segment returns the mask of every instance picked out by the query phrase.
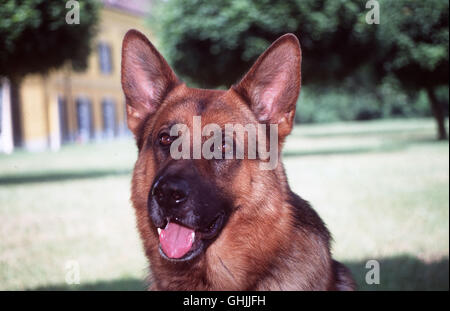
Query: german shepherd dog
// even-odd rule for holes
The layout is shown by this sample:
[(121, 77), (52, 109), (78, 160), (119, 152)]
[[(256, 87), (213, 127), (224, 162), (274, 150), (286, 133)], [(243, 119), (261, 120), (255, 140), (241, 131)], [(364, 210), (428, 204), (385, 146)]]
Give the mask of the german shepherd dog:
[[(134, 206), (138, 228), (150, 266), (152, 280), (149, 289), (156, 290), (353, 290), (355, 286), (348, 269), (330, 256), (330, 234), (322, 220), (307, 202), (291, 191), (280, 159), (283, 142), (292, 129), (300, 86), (301, 51), (298, 39), (292, 34), (286, 34), (274, 42), (258, 59), (241, 81), (227, 90), (209, 90), (190, 88), (180, 81), (161, 55), (144, 35), (131, 29), (124, 37), (122, 50), (121, 81), (127, 104), (127, 123), (136, 140), (138, 151), (138, 158), (133, 171), (131, 200)], [(277, 125), (276, 164), (275, 169), (261, 169), (260, 164), (265, 161), (259, 156), (238, 158), (173, 158), (171, 146), (178, 137), (169, 130), (175, 124), (183, 124), (191, 131), (196, 116), (201, 117), (202, 124), (216, 124), (223, 128), (226, 124)], [(233, 139), (237, 147), (247, 148), (248, 138), (237, 140), (237, 132)], [(227, 147), (226, 138), (218, 148), (223, 152)]]

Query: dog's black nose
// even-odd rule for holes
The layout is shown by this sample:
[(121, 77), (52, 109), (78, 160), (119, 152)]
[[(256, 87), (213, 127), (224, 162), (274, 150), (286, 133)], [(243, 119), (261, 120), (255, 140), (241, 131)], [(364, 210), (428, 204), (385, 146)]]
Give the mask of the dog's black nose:
[(187, 182), (182, 179), (171, 177), (173, 178), (162, 178), (153, 186), (152, 193), (159, 206), (162, 208), (169, 208), (167, 209), (175, 208), (180, 206), (187, 200), (188, 196), (188, 186)]

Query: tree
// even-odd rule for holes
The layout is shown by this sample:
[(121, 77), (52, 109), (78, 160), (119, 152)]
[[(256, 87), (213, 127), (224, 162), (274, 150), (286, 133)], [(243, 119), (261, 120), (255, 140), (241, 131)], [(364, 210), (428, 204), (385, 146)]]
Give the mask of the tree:
[(96, 25), (98, 17), (98, 2), (94, 0), (71, 1), (79, 3), (79, 14), (80, 20), (79, 24), (70, 24), (66, 22), (66, 15), (73, 7), (66, 8), (66, 1), (56, 0), (2, 0), (0, 7), (0, 76), (5, 76), (10, 79), (12, 87), (12, 99), (13, 121), (17, 118), (20, 101), (19, 95), (20, 83), (24, 76), (31, 73), (46, 73), (50, 70), (71, 62), (75, 70), (84, 70), (87, 66), (87, 58), (90, 52), (91, 41), (96, 32)]
[(363, 12), (365, 9), (358, 0), (343, 1), (325, 0), (278, 1), (274, 0), (219, 0), (215, 1), (199, 0), (172, 0), (162, 2), (154, 12), (153, 23), (158, 29), (165, 54), (178, 73), (190, 79), (198, 85), (210, 87), (229, 85), (241, 77), (261, 53), (276, 39), (287, 32), (293, 32), (300, 40), (303, 54), (309, 61), (302, 64), (302, 71), (307, 83), (318, 81), (322, 83), (339, 80), (360, 66), (374, 48), (373, 38), (374, 32), (366, 25)]
[(415, 0), (386, 0), (380, 2), (380, 7), (385, 9), (381, 15), (383, 19), (377, 27), (376, 36), (378, 51), (375, 66), (378, 70), (378, 74), (382, 76), (389, 74), (396, 76), (406, 90), (415, 92), (421, 89), (425, 89), (429, 99), (430, 107), (438, 126), (438, 139), (447, 139), (447, 133), (445, 127), (445, 115), (443, 105), (436, 96), (436, 87), (449, 84), (449, 2), (438, 0), (419, 1)]
[(218, 0), (214, 1), (200, 0), (162, 0), (151, 19), (157, 29), (165, 55), (178, 73), (191, 82), (203, 87), (227, 86), (237, 81), (264, 49), (278, 37), (287, 32), (295, 33), (300, 40), (304, 61), (302, 65), (302, 83), (307, 84), (341, 86), (345, 80), (352, 79), (353, 89), (364, 86), (374, 89), (385, 76), (396, 76), (406, 89), (413, 92), (425, 88), (430, 95), (430, 103), (442, 132), (443, 117), (434, 92), (436, 86), (443, 83), (448, 85), (448, 2), (440, 0), (425, 1), (411, 0), (379, 0), (380, 16), (380, 25), (366, 23), (366, 16), (369, 11), (365, 6), (367, 1), (353, 0), (342, 1), (330, 0), (298, 0), (292, 1), (270, 0)]

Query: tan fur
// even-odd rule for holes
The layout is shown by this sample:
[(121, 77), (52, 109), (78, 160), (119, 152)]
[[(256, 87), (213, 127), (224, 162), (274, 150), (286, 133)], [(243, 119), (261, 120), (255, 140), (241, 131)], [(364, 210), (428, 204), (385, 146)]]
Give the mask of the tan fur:
[[(203, 160), (192, 161), (204, 179), (214, 181), (219, 189), (233, 202), (234, 210), (219, 236), (206, 250), (199, 260), (192, 263), (172, 263), (162, 258), (158, 250), (159, 241), (156, 228), (149, 219), (147, 204), (148, 195), (157, 171), (167, 163), (157, 163), (150, 141), (162, 124), (169, 120), (175, 120), (192, 128), (192, 117), (198, 114), (196, 103), (199, 98), (209, 102), (202, 114), (202, 124), (215, 123), (221, 126), (228, 123), (256, 124), (266, 122), (279, 123), (279, 158), (284, 140), (292, 129), (295, 104), (300, 87), (300, 62), (301, 54), (295, 37), (288, 37), (275, 43), (256, 63), (240, 84), (227, 91), (214, 91), (188, 88), (176, 78), (171, 70), (159, 81), (146, 89), (136, 78), (144, 79), (146, 74), (159, 74), (139, 69), (143, 61), (152, 61), (163, 59), (141, 34), (134, 32), (125, 37), (122, 67), (122, 82), (129, 107), (129, 122), (139, 144), (139, 155), (133, 172), (131, 196), (136, 215), (137, 225), (151, 269), (151, 280), (150, 289), (161, 290), (322, 290), (351, 289), (355, 286), (348, 275), (348, 285), (341, 282), (338, 273), (348, 273), (344, 268), (338, 269), (330, 254), (330, 238), (325, 227), (306, 202), (296, 206), (292, 201), (292, 196), (281, 161), (275, 170), (260, 170), (257, 160), (246, 159), (230, 174), (218, 174)], [(145, 50), (153, 55), (129, 60), (127, 55), (142, 55), (130, 50), (133, 43), (135, 49)], [(266, 102), (274, 96), (282, 108), (267, 108)], [(151, 66), (164, 72), (168, 70), (165, 62)], [(128, 66), (136, 66), (137, 73), (133, 75)], [(280, 71), (272, 72), (274, 58), (278, 62), (275, 67)], [(163, 95), (163, 88), (170, 84), (170, 91)], [(290, 62), (299, 66), (285, 67)], [(146, 98), (145, 92), (149, 92), (151, 99)], [(254, 103), (248, 106), (247, 99)], [(269, 84), (269, 92), (264, 89)], [(299, 77), (292, 81), (291, 76)], [(267, 80), (261, 81), (261, 75)], [(283, 86), (284, 92), (278, 92)], [(144, 88), (144, 92), (135, 91)]]

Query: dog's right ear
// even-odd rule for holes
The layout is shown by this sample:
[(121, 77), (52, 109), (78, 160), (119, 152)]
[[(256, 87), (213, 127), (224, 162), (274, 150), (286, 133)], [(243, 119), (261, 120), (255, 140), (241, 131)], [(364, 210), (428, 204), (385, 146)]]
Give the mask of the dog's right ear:
[(144, 121), (156, 111), (166, 95), (180, 82), (173, 71), (162, 56), (145, 36), (141, 33), (135, 30), (131, 30), (126, 33), (123, 41), (122, 50), (121, 79), (122, 86), (126, 99), (127, 122), (129, 128), (134, 134), (137, 139)]

